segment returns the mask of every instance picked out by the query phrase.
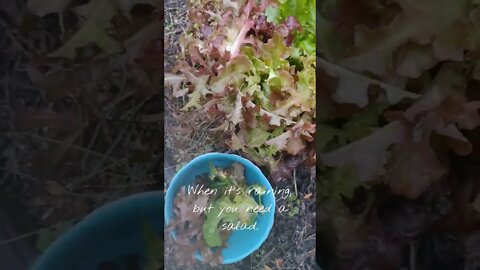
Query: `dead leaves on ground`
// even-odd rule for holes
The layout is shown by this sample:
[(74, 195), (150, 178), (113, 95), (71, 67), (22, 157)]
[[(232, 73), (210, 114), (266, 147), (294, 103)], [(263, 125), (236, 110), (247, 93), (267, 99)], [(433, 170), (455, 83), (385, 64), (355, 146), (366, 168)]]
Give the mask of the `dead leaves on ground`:
[[(122, 15), (131, 20), (130, 12), (133, 6), (140, 4), (147, 4), (151, 5), (155, 8), (159, 7), (164, 2), (155, 0), (142, 0), (132, 1), (118, 0), (114, 1), (106, 0), (93, 0), (80, 6), (73, 7), (76, 14), (84, 20), (80, 29), (62, 46), (49, 54), (50, 57), (61, 57), (73, 60), (76, 56), (76, 50), (90, 44), (95, 44), (106, 53), (112, 55), (121, 53), (125, 48), (121, 41), (114, 39), (109, 33), (113, 26), (112, 19), (117, 15)], [(27, 4), (27, 8), (39, 16), (44, 16), (51, 13), (57, 13), (61, 12), (70, 4), (71, 0), (46, 1), (38, 0), (30, 0)]]
[[(7, 59), (9, 80), (5, 82), (8, 99), (7, 137), (13, 142), (7, 153), (1, 153), (8, 158), (5, 165), (8, 175), (17, 180), (11, 187), (16, 187), (22, 178), (21, 197), (27, 201), (31, 199), (38, 203), (30, 208), (40, 224), (50, 226), (52, 221), (82, 216), (98, 205), (131, 192), (147, 189), (155, 177), (152, 170), (158, 170), (159, 121), (151, 122), (155, 116), (158, 120), (161, 107), (158, 96), (161, 89), (163, 45), (160, 41), (162, 37), (162, 15), (158, 9), (160, 1), (83, 1), (85, 5), (78, 6), (78, 1), (53, 1), (31, 0), (22, 8), (29, 10), (17, 25), (8, 25), (13, 40), (9, 49), (16, 53), (14, 59)], [(148, 121), (142, 122), (141, 115), (145, 115)]]
[(57, 130), (64, 131), (79, 130), (82, 126), (82, 122), (81, 113), (77, 111), (65, 111), (60, 113), (47, 109), (28, 108), (16, 112), (14, 116), (13, 121), (14, 126), (17, 131), (30, 131), (34, 130), (38, 128), (51, 128)]

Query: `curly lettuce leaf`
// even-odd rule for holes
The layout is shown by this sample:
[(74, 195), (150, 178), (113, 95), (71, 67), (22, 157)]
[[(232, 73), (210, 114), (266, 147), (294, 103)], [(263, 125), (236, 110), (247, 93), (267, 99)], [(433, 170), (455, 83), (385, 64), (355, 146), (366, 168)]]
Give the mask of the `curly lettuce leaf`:
[(266, 14), (268, 21), (279, 24), (285, 21), (290, 17), (296, 18), (303, 29), (295, 35), (294, 43), (294, 47), (301, 49), (304, 54), (309, 55), (315, 55), (316, 51), (316, 40), (315, 36), (316, 18), (316, 0), (297, 0), (293, 1), (289, 0), (282, 0), (275, 6), (269, 6), (266, 11)]
[[(190, 3), (189, 16), (192, 26), (180, 40), (182, 50), (173, 73), (185, 79), (180, 89), (177, 84), (171, 83), (176, 88), (175, 97), (185, 104), (183, 110), (204, 110), (214, 119), (224, 119), (225, 123), (220, 128), (232, 137), (227, 143), (233, 150), (239, 150), (260, 165), (266, 166), (271, 172), (287, 155), (296, 155), (304, 150), (311, 141), (315, 131), (309, 131), (304, 134), (293, 130), (300, 123), (305, 123), (309, 126), (315, 122), (316, 67), (315, 46), (315, 0), (287, 1), (249, 1), (196, 0)], [(288, 134), (289, 140), (284, 148), (282, 144), (281, 134)]]
[[(236, 195), (232, 201), (228, 195), (224, 195), (215, 201), (212, 206), (213, 207), (211, 211), (207, 213), (206, 219), (202, 227), (204, 239), (207, 245), (211, 247), (218, 247), (222, 245), (222, 241), (220, 235), (219, 227), (222, 223), (227, 222), (233, 223), (239, 221), (246, 224), (251, 224), (257, 214), (252, 212), (252, 209), (260, 205), (246, 192), (241, 193), (243, 194)], [(238, 209), (238, 211), (233, 212), (221, 211), (229, 207), (233, 209)]]

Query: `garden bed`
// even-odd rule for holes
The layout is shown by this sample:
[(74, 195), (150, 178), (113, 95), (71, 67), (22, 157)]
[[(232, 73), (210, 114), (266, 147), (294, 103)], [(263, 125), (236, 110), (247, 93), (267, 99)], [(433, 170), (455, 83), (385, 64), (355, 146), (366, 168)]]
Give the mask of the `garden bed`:
[[(274, 189), (289, 189), (295, 196), (295, 200), (285, 199), (278, 199), (276, 204), (298, 209), (298, 213), (290, 215), (286, 213), (280, 214), (276, 213), (273, 228), (264, 244), (255, 252), (238, 263), (216, 266), (215, 269), (256, 269), (260, 270), (275, 269), (315, 269), (315, 246), (316, 242), (315, 231), (315, 176), (311, 169), (306, 167), (298, 167), (292, 177), (280, 182), (270, 181)], [(230, 139), (221, 131), (212, 131), (212, 128), (218, 126), (223, 120), (214, 121), (201, 110), (186, 112), (181, 110), (184, 103), (170, 96), (168, 90), (165, 101), (166, 116), (165, 127), (166, 144), (165, 148), (167, 169), (174, 171), (179, 169), (193, 158), (209, 152), (224, 152), (242, 155), (240, 151), (232, 150), (224, 143)], [(187, 5), (182, 1), (174, 1), (168, 0), (165, 5), (165, 68), (166, 72), (171, 72), (172, 67), (176, 64), (180, 49), (179, 41), (189, 28)], [(170, 236), (166, 235), (166, 269), (213, 269), (209, 265), (198, 262), (192, 266), (180, 267), (174, 259), (173, 249), (175, 242)], [(166, 177), (165, 182), (168, 189), (172, 177)], [(272, 179), (268, 170), (263, 170), (268, 178)]]
[[(0, 97), (0, 204), (4, 207), (6, 218), (1, 220), (0, 231), (5, 227), (14, 228), (0, 236), (0, 249), (15, 252), (13, 258), (25, 258), (23, 266), (2, 265), (10, 260), (1, 260), (0, 269), (27, 269), (51, 242), (92, 211), (105, 204), (134, 193), (162, 189), (163, 161), (162, 103), (161, 80), (163, 76), (161, 38), (162, 34), (161, 15), (150, 3), (125, 8), (125, 13), (112, 13), (113, 26), (103, 25), (123, 49), (119, 52), (111, 53), (95, 43), (82, 44), (82, 40), (70, 41), (82, 31), (89, 32), (87, 22), (100, 11), (108, 15), (109, 7), (98, 7), (96, 14), (79, 12), (80, 3), (73, 1), (64, 6), (48, 5), (29, 0), (27, 4), (16, 1), (3, 1), (0, 7), (0, 43), (2, 48), (0, 70), (1, 90)], [(150, 31), (148, 36), (135, 34), (143, 31)], [(147, 50), (150, 62), (143, 61)]]

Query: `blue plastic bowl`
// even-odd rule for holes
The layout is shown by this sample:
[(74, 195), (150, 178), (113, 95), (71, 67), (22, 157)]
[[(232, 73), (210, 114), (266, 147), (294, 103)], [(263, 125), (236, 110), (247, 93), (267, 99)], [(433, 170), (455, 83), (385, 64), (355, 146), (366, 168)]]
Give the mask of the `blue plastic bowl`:
[[(271, 185), (258, 167), (248, 160), (236, 155), (221, 153), (210, 153), (198, 157), (194, 159), (181, 169), (173, 178), (166, 192), (165, 205), (165, 219), (167, 225), (173, 216), (173, 205), (175, 196), (183, 186), (193, 183), (196, 177), (209, 172), (209, 167), (210, 163), (217, 167), (226, 168), (235, 162), (242, 164), (245, 168), (245, 177), (248, 184), (258, 183), (264, 186), (269, 190), (272, 190)], [(222, 250), (222, 254), (225, 264), (235, 263), (245, 258), (259, 248), (267, 238), (274, 223), (275, 198), (272, 192), (262, 195), (262, 204), (267, 207), (271, 206), (271, 211), (257, 216), (257, 230), (234, 230), (227, 241), (228, 247)], [(196, 258), (202, 260), (198, 253)]]
[(31, 270), (97, 270), (100, 262), (111, 261), (122, 263), (122, 256), (137, 255), (142, 259), (145, 253), (144, 232), (144, 222), (149, 222), (163, 239), (163, 220), (164, 198), (162, 192), (146, 192), (127, 197), (106, 205), (91, 213), (51, 245), (39, 259)]

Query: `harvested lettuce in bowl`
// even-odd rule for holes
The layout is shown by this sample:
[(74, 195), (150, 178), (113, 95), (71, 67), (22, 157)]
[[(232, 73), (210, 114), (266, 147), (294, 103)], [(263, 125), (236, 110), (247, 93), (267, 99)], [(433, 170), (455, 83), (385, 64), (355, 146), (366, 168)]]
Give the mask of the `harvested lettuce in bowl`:
[[(254, 200), (253, 195), (258, 191), (254, 188), (259, 184), (255, 184), (248, 186), (245, 182), (243, 170), (244, 166), (238, 163), (233, 163), (230, 168), (225, 170), (217, 168), (211, 164), (210, 167), (210, 172), (208, 176), (208, 187), (220, 192), (216, 195), (213, 195), (208, 199), (212, 206), (207, 213), (205, 222), (203, 224), (203, 236), (207, 245), (211, 247), (218, 247), (222, 246), (222, 241), (220, 237), (220, 230), (225, 230), (230, 231), (230, 225), (237, 224), (236, 228), (245, 229), (255, 229), (255, 219), (259, 210), (264, 209), (264, 206)], [(263, 193), (256, 193), (260, 198)]]
[(212, 153), (198, 157), (182, 168), (172, 180), (167, 190), (166, 199), (165, 217), (167, 226), (166, 230), (175, 238), (174, 244), (166, 247), (175, 250), (176, 260), (179, 265), (192, 265), (200, 260), (212, 265), (233, 263), (241, 260), (260, 247), (267, 238), (273, 224), (275, 205), (275, 199), (270, 184), (258, 167), (249, 161), (236, 155), (217, 153)]

